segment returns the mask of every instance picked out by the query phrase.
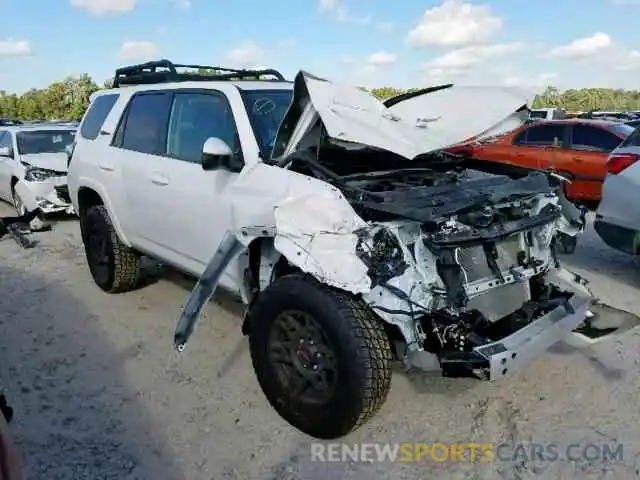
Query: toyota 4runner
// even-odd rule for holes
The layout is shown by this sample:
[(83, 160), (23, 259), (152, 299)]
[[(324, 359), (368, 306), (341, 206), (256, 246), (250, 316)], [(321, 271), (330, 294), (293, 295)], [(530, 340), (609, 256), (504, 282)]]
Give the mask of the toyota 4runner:
[(78, 213), (89, 267), (96, 284), (106, 292), (123, 292), (137, 287), (141, 254), (153, 257), (199, 278), (177, 324), (173, 344), (182, 352), (200, 311), (219, 285), (238, 294), (247, 306), (243, 326), (257, 379), (270, 404), (292, 425), (317, 438), (339, 438), (368, 421), (383, 403), (389, 390), (392, 360), (451, 376), (473, 376), (494, 381), (516, 373), (560, 339), (578, 346), (593, 344), (598, 316), (591, 313), (593, 299), (584, 279), (562, 268), (555, 253), (556, 234), (578, 235), (584, 227), (583, 218), (562, 194), (561, 178), (548, 173), (445, 153), (450, 145), (512, 129), (527, 121), (529, 98), (516, 89), (444, 85), (401, 95), (383, 103), (358, 88), (340, 85), (301, 72), (289, 83), (275, 70), (254, 71), (175, 65), (166, 60), (117, 69), (113, 88), (96, 93), (82, 121), (67, 176), (73, 204)]

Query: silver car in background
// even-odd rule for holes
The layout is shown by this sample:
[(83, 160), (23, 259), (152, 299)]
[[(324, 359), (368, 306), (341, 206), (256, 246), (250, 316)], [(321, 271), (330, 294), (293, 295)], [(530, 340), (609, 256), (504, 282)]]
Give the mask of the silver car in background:
[(607, 163), (607, 175), (604, 182), (601, 201), (598, 207), (594, 224), (595, 230), (605, 243), (613, 248), (632, 255), (640, 255), (640, 126), (610, 154)]

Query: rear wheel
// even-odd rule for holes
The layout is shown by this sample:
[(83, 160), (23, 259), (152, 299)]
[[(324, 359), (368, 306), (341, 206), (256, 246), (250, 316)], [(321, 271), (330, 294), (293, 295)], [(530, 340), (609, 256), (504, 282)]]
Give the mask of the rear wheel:
[(262, 389), (269, 402), (282, 418), (306, 434), (322, 439), (339, 438), (358, 428), (372, 417), (385, 401), (390, 388), (392, 355), (389, 341), (381, 322), (363, 302), (344, 292), (327, 287), (307, 275), (293, 274), (278, 279), (260, 295), (251, 310), (250, 347), (253, 366)]
[(116, 293), (125, 292), (133, 289), (138, 285), (140, 274), (140, 256), (121, 241), (116, 232), (106, 209), (103, 205), (89, 207), (81, 217), (81, 228), (87, 261), (95, 283), (104, 291), (110, 293)]

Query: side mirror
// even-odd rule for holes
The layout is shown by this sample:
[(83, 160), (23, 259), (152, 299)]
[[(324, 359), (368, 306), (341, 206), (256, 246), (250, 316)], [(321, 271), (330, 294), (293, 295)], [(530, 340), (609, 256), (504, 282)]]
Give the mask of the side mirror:
[(237, 172), (242, 169), (242, 162), (237, 157), (226, 142), (217, 137), (209, 137), (204, 144), (201, 162), (203, 170), (207, 171), (221, 169)]
[(14, 155), (12, 147), (6, 146), (2, 146), (4, 147), (0, 147), (0, 157), (8, 157), (12, 158), (15, 156)]

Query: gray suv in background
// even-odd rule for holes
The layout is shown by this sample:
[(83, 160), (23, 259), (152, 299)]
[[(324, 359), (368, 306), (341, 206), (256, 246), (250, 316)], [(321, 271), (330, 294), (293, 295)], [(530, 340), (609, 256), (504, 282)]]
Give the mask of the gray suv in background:
[(620, 144), (610, 155), (607, 162), (607, 175), (603, 185), (602, 198), (597, 210), (594, 228), (603, 241), (615, 249), (634, 255), (640, 255), (640, 126)]

